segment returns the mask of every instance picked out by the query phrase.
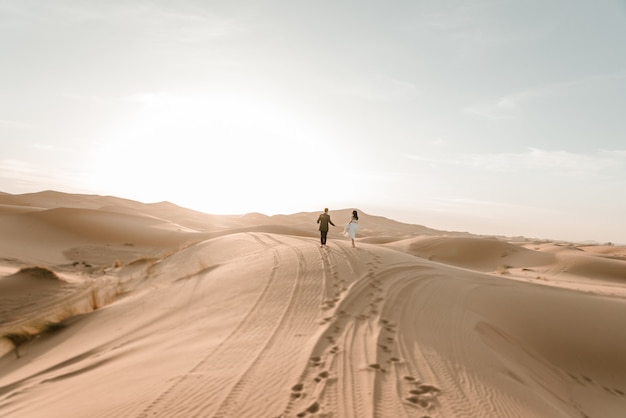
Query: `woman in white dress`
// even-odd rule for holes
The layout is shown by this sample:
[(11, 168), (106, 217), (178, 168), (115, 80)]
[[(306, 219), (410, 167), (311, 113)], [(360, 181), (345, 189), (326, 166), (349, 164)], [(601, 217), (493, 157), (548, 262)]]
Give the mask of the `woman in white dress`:
[(352, 240), (352, 247), (355, 247), (355, 241), (356, 233), (358, 229), (358, 215), (356, 210), (352, 211), (352, 216), (349, 223), (345, 226), (344, 234)]

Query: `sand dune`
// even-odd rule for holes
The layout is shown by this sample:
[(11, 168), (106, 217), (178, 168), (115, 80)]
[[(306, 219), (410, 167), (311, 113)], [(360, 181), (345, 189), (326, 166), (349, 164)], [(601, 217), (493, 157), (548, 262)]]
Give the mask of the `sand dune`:
[(363, 213), (356, 249), (339, 233), (352, 208), (330, 212), (339, 228), (331, 231), (328, 248), (319, 247), (314, 214), (222, 216), (206, 215), (169, 204), (146, 205), (112, 197), (69, 195), (47, 192), (20, 196), (0, 194), (0, 333), (0, 416), (27, 417), (403, 417), (623, 417), (626, 410), (626, 263), (623, 246), (581, 246), (488, 238), (434, 230)]
[(529, 267), (554, 263), (554, 256), (543, 252), (529, 250), (524, 247), (493, 238), (469, 237), (420, 237), (394, 242), (389, 246), (420, 257), (452, 265), (483, 271), (493, 271), (499, 268), (508, 267)]

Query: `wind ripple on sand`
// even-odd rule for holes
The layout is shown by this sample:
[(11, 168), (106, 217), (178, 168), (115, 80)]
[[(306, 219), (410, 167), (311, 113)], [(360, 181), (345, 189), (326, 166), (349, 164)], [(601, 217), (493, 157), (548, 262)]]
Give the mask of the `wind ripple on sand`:
[(288, 343), (294, 338), (304, 338), (317, 328), (316, 317), (309, 313), (320, 308), (321, 283), (309, 274), (320, 261), (304, 254), (297, 246), (287, 242), (299, 239), (258, 234), (252, 236), (260, 245), (264, 246), (273, 259), (273, 266), (264, 289), (243, 319), (223, 342), (210, 352), (152, 403), (139, 416), (161, 416), (206, 416), (223, 417), (244, 416), (255, 417), (258, 412), (254, 405), (258, 402), (264, 403), (268, 390), (283, 387), (289, 376), (284, 374), (284, 370), (275, 368), (276, 362), (293, 362), (302, 350), (298, 345)]
[[(308, 365), (292, 390), (296, 394), (283, 413), (285, 417), (306, 417), (318, 411), (323, 416), (356, 417), (494, 417), (515, 416), (568, 417), (577, 414), (593, 416), (592, 412), (600, 410), (606, 417), (626, 406), (620, 382), (605, 383), (605, 392), (620, 395), (609, 397), (604, 394), (600, 406), (594, 402), (572, 403), (567, 394), (582, 390), (567, 374), (577, 376), (576, 381), (584, 381), (580, 374), (571, 372), (572, 365), (553, 363), (559, 356), (537, 345), (530, 322), (523, 320), (525, 306), (533, 306), (537, 313), (532, 316), (562, 330), (562, 340), (570, 340), (571, 358), (588, 346), (585, 336), (555, 323), (573, 313), (568, 307), (578, 301), (579, 315), (595, 317), (592, 321), (604, 321), (607, 327), (597, 334), (607, 347), (606, 354), (614, 358), (613, 365), (623, 368), (610, 347), (624, 346), (626, 333), (611, 320), (625, 306), (623, 300), (615, 299), (611, 310), (601, 312), (608, 302), (599, 299), (592, 305), (587, 294), (545, 288), (538, 284), (513, 281), (421, 260), (404, 258), (377, 248), (361, 252), (361, 262), (369, 267), (342, 298), (313, 351)], [(515, 298), (519, 299), (515, 310), (522, 322), (506, 322), (506, 306), (487, 312), (481, 307)], [(590, 361), (580, 368), (595, 368), (596, 380), (606, 374)], [(541, 295), (551, 301), (538, 308), (535, 298)], [(484, 329), (499, 330), (488, 336)]]
[[(378, 245), (363, 244), (354, 250), (346, 241), (333, 242), (323, 249), (311, 238), (250, 231), (217, 238), (179, 252), (153, 265), (138, 283), (146, 286), (133, 297), (104, 311), (99, 318), (134, 324), (118, 336), (98, 335), (105, 342), (93, 343), (100, 358), (89, 358), (90, 350), (72, 358), (80, 359), (83, 369), (45, 363), (44, 355), (35, 359), (44, 366), (31, 365), (33, 373), (26, 391), (19, 380), (5, 382), (0, 412), (19, 410), (35, 411), (38, 403), (57, 396), (47, 392), (74, 379), (89, 379), (96, 392), (111, 374), (106, 368), (139, 362), (132, 354), (140, 347), (151, 355), (137, 373), (169, 363), (151, 375), (155, 382), (137, 383), (132, 394), (99, 410), (85, 407), (94, 416), (254, 418), (258, 417), (305, 418), (339, 417), (346, 418), (527, 417), (613, 416), (626, 408), (626, 366), (619, 348), (626, 346), (626, 334), (617, 318), (625, 311), (624, 298), (609, 298), (534, 282), (523, 281), (446, 265)], [(176, 347), (175, 338), (185, 339)], [(572, 321), (584, 328), (568, 325)]]

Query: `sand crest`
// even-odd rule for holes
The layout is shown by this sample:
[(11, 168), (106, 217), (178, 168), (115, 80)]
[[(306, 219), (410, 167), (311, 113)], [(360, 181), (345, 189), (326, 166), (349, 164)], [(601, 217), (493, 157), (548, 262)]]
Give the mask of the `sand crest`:
[[(356, 249), (340, 234), (342, 227), (330, 231), (328, 248), (320, 248), (315, 221), (318, 214), (221, 216), (203, 214), (166, 203), (147, 205), (118, 198), (46, 192), (26, 195), (0, 194), (0, 382), (0, 416), (21, 417), (329, 417), (622, 417), (626, 408), (626, 248), (615, 246), (584, 246), (483, 237), (428, 229), (362, 213)], [(336, 225), (349, 218), (351, 208), (332, 212)]]

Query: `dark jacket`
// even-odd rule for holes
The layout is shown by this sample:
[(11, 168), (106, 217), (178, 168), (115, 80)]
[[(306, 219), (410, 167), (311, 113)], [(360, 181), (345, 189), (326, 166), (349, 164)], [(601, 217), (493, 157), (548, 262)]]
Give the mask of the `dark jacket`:
[(328, 231), (329, 229), (329, 224), (335, 226), (335, 224), (331, 221), (330, 216), (329, 214), (325, 213), (319, 215), (317, 222), (318, 223), (320, 224), (319, 229), (321, 231)]

